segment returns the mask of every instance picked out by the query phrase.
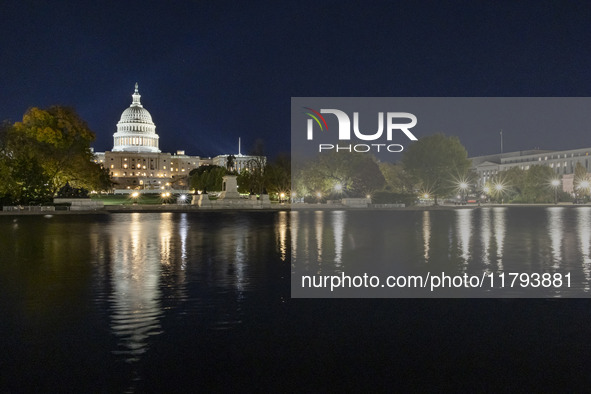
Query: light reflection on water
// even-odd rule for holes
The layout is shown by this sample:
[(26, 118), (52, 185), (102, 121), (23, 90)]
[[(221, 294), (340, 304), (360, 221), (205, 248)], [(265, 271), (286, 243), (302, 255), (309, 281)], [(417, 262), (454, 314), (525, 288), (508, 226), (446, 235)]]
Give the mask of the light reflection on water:
[(162, 351), (170, 351), (166, 363), (177, 363), (177, 350), (192, 354), (193, 348), (197, 353), (208, 336), (219, 338), (250, 320), (251, 327), (258, 326), (258, 319), (272, 320), (267, 317), (269, 305), (279, 305), (288, 293), (283, 282), (275, 283), (285, 273), (290, 256), (290, 212), (263, 212), (138, 213), (36, 216), (0, 216), (0, 309), (11, 333), (18, 333), (19, 340), (12, 342), (9, 354), (18, 354), (24, 368), (37, 365), (39, 354), (47, 355), (48, 371), (75, 370), (82, 377), (90, 364), (95, 365), (96, 375), (121, 378), (115, 382), (103, 382), (106, 388), (93, 390), (109, 392), (135, 392), (145, 377), (144, 366), (152, 360), (158, 359)]
[(334, 231), (334, 236), (335, 254), (334, 261), (335, 267), (338, 272), (342, 264), (342, 258), (344, 239), (345, 230), (346, 222), (346, 215), (344, 211), (334, 211), (332, 217), (332, 224)]
[[(591, 285), (591, 207), (547, 207), (543, 208), (493, 207), (481, 207), (473, 209), (410, 211), (358, 211), (292, 212), (292, 274), (318, 273), (323, 275), (343, 272), (352, 274), (375, 273), (393, 275), (408, 273), (445, 272), (451, 274), (474, 274), (508, 272), (527, 273), (571, 273), (571, 287), (554, 292), (547, 291), (546, 296), (573, 296), (575, 291), (589, 292)], [(315, 246), (314, 250), (306, 247), (312, 242)], [(519, 294), (520, 288), (513, 294)]]
[(325, 226), (324, 219), (324, 211), (315, 211), (315, 222), (316, 242), (317, 260), (319, 268), (317, 273), (319, 274), (322, 272), (323, 252), (323, 230)]
[(423, 213), (422, 225), (422, 229), (424, 244), (423, 249), (424, 247), (424, 258), (425, 262), (429, 262), (429, 256), (431, 231), (430, 212), (425, 210)]
[[(309, 211), (240, 214), (218, 213), (193, 215), (188, 213), (118, 214), (96, 217), (68, 217), (3, 219), (4, 276), (18, 278), (4, 284), (14, 287), (13, 294), (23, 294), (25, 310), (36, 319), (51, 319), (50, 311), (64, 299), (76, 299), (90, 280), (94, 293), (93, 306), (103, 312), (116, 344), (112, 350), (120, 358), (134, 363), (147, 352), (153, 339), (169, 332), (172, 320), (202, 327), (207, 330), (230, 330), (241, 324), (247, 315), (244, 304), (259, 281), (264, 280), (265, 264), (276, 266), (290, 261), (292, 271), (324, 274), (370, 272), (375, 268), (377, 273), (391, 275), (419, 271), (477, 274), (483, 272), (571, 272), (573, 284), (583, 291), (591, 292), (591, 207), (550, 207), (544, 208), (483, 207), (476, 209), (417, 211)], [(12, 271), (13, 261), (30, 265), (29, 270)], [(559, 293), (563, 297), (576, 288)]]
[(294, 261), (298, 260), (299, 256), (298, 255), (299, 244), (298, 243), (298, 231), (300, 226), (298, 212), (295, 211), (290, 213), (290, 220), (291, 226), (289, 226), (289, 234), (291, 242), (291, 252), (292, 266)]
[(584, 285), (585, 292), (590, 290), (591, 274), (591, 259), (590, 255), (591, 243), (591, 207), (579, 207), (580, 214), (577, 217), (577, 235), (578, 247), (582, 258), (581, 263), (583, 273), (585, 278)]
[[(180, 348), (204, 365), (232, 333), (241, 333), (225, 350), (241, 354), (241, 346), (249, 341), (251, 332), (262, 332), (246, 355), (259, 355), (259, 348), (268, 345), (267, 334), (282, 331), (281, 335), (298, 337), (300, 320), (279, 322), (286, 314), (280, 296), (288, 294), (289, 286), (282, 282), (289, 261), (293, 271), (353, 273), (373, 269), (371, 254), (386, 262), (383, 273), (394, 274), (409, 267), (435, 271), (478, 273), (484, 271), (496, 272), (551, 271), (557, 268), (573, 273), (572, 281), (583, 291), (589, 293), (591, 280), (591, 207), (546, 208), (483, 207), (467, 210), (397, 211), (256, 212), (248, 213), (192, 213), (85, 215), (55, 215), (51, 218), (0, 216), (0, 292), (0, 310), (19, 341), (7, 336), (6, 341), (13, 355), (19, 355), (24, 371), (41, 354), (47, 354), (46, 363), (75, 369), (77, 363), (82, 377), (91, 365), (112, 364), (104, 376), (115, 377), (122, 370), (135, 372), (134, 379), (150, 379), (145, 365), (175, 364)], [(322, 309), (303, 321), (315, 335), (318, 320), (324, 317)], [(308, 345), (310, 336), (304, 336), (292, 349)], [(132, 392), (135, 383), (128, 384), (128, 373), (123, 384)], [(568, 290), (548, 296), (569, 296)], [(217, 365), (225, 366), (225, 356), (221, 355)], [(354, 325), (354, 334), (363, 328)], [(70, 360), (88, 360), (85, 364)], [(209, 351), (200, 359), (203, 349)]]
[(548, 234), (549, 234), (552, 253), (552, 260), (553, 264), (551, 268), (558, 269), (563, 258), (562, 253), (562, 244), (564, 235), (563, 232), (563, 216), (565, 208), (561, 207), (551, 207), (547, 209), (548, 217)]
[(505, 214), (506, 208), (500, 207), (493, 208), (494, 232), (494, 238), (496, 243), (497, 271), (504, 271), (503, 259), (503, 255), (505, 238), (506, 233)]
[(481, 210), (481, 234), (480, 234), (482, 245), (482, 261), (484, 268), (485, 272), (490, 272), (491, 268), (490, 250), (491, 246), (491, 226), (490, 209), (486, 208)]
[(287, 250), (288, 246), (287, 244), (288, 222), (288, 217), (289, 213), (285, 211), (280, 211), (278, 214), (278, 220), (276, 226), (276, 235), (277, 243), (282, 262), (287, 260)]
[(146, 351), (149, 336), (161, 334), (160, 320), (162, 313), (160, 282), (162, 271), (162, 264), (170, 264), (170, 244), (172, 229), (172, 224), (170, 214), (163, 214), (158, 224), (147, 225), (141, 221), (141, 214), (132, 212), (129, 224), (114, 227), (110, 233), (113, 245), (111, 260), (112, 264), (111, 279), (113, 289), (109, 298), (112, 310), (111, 318), (112, 322), (111, 327), (113, 333), (119, 338), (118, 349), (113, 353), (125, 355), (127, 361), (137, 361), (139, 356)]
[[(108, 273), (110, 286), (100, 291), (107, 294), (111, 332), (118, 338), (117, 347), (113, 352), (128, 362), (137, 362), (149, 348), (150, 337), (162, 334), (165, 330), (162, 322), (169, 311), (175, 311), (175, 318), (202, 316), (202, 323), (210, 330), (228, 330), (243, 320), (242, 303), (246, 294), (251, 288), (252, 275), (250, 266), (262, 252), (260, 248), (266, 248), (267, 232), (247, 218), (224, 216), (214, 222), (197, 220), (186, 213), (138, 214), (122, 214), (102, 228), (102, 237), (92, 238), (97, 269)], [(288, 213), (281, 211), (272, 227), (281, 260), (285, 261), (289, 244), (287, 236), (289, 230)]]
[(459, 247), (461, 254), (460, 258), (462, 262), (462, 265), (460, 271), (465, 271), (470, 257), (470, 244), (472, 233), (472, 214), (473, 210), (469, 209), (460, 209), (456, 211), (457, 216), (456, 231), (458, 235)]

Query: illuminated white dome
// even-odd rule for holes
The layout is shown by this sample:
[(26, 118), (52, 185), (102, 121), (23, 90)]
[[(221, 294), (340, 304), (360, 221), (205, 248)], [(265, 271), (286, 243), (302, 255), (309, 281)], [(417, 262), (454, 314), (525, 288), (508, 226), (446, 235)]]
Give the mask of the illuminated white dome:
[(121, 116), (119, 123), (145, 123), (153, 125), (152, 117), (148, 111), (140, 105), (141, 106), (132, 106), (124, 111)]
[(117, 131), (114, 135), (114, 145), (112, 151), (117, 152), (160, 152), (158, 145), (159, 136), (155, 132), (156, 127), (149, 112), (143, 107), (140, 101), (141, 96), (138, 92), (138, 84), (136, 83), (131, 106), (123, 111), (121, 118), (117, 125)]

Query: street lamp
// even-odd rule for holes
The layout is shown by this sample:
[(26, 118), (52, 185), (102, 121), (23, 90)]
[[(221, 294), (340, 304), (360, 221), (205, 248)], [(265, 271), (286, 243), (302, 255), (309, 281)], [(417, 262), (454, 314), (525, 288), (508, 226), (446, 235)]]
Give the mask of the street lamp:
[(336, 185), (335, 183), (334, 189), (335, 191), (340, 192), (342, 191), (342, 184), (338, 183)]
[(459, 185), (459, 187), (461, 191), (461, 204), (464, 204), (465, 202), (465, 192), (468, 187), (468, 184), (465, 182), (461, 182)]
[(496, 191), (497, 195), (501, 195), (501, 204), (503, 204), (502, 192), (504, 188), (503, 184), (499, 183), (496, 183), (494, 187)]
[(483, 199), (485, 203), (487, 201), (490, 193), (490, 187), (488, 186), (484, 186), (483, 189), (482, 188), (484, 194), (481, 195), (481, 199)]
[(282, 203), (285, 197), (285, 193), (281, 192), (283, 193), (280, 193), (280, 201), (278, 202)]
[(136, 192), (131, 193), (131, 195), (130, 196), (133, 202), (133, 205), (136, 205), (137, 203), (137, 201), (140, 195), (140, 193), (136, 191)]
[(554, 204), (557, 204), (557, 193), (558, 187), (560, 184), (560, 180), (558, 179), (553, 179), (551, 182), (552, 187), (553, 185), (554, 191)]
[(167, 192), (163, 192), (162, 194), (161, 192), (161, 197), (163, 201), (163, 204), (167, 202), (166, 201), (170, 198), (171, 194), (172, 193)]
[[(584, 180), (580, 182), (578, 186), (578, 189), (583, 191), (583, 197), (585, 196), (587, 190), (588, 191), (590, 187), (590, 183), (588, 180)], [(584, 199), (583, 198), (583, 203), (584, 203)]]

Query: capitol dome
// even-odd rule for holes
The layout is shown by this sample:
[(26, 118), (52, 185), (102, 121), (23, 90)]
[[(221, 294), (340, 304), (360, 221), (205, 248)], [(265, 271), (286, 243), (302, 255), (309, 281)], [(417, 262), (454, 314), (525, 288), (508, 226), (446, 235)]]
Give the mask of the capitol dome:
[(152, 152), (156, 153), (160, 152), (158, 145), (159, 136), (155, 132), (156, 127), (149, 112), (143, 107), (140, 101), (141, 96), (138, 91), (138, 84), (136, 83), (134, 92), (132, 96), (132, 103), (129, 108), (125, 109), (122, 114), (120, 120), (117, 124), (117, 131), (114, 135), (114, 141), (113, 152)]
[(144, 107), (140, 105), (138, 106), (133, 106), (127, 109), (122, 113), (121, 118), (119, 123), (142, 123), (153, 124), (152, 118), (150, 114)]

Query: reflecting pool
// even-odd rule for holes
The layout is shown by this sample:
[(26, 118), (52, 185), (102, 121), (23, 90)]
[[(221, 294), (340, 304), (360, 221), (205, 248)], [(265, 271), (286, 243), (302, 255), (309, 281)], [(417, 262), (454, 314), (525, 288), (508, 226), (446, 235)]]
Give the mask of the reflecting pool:
[[(382, 258), (390, 264), (373, 267), (386, 273), (419, 267), (436, 267), (460, 273), (524, 269), (570, 270), (580, 285), (577, 291), (589, 292), (591, 267), (591, 207), (510, 208), (502, 207), (440, 211), (360, 212), (356, 211), (137, 213), (86, 215), (0, 216), (0, 392), (133, 392), (274, 391), (292, 388), (296, 391), (365, 390), (372, 384), (401, 387), (401, 378), (423, 370), (443, 387), (450, 378), (468, 383), (485, 375), (465, 373), (474, 367), (474, 354), (485, 355), (478, 365), (507, 375), (514, 371), (536, 372), (541, 355), (559, 356), (562, 362), (584, 359), (591, 325), (591, 306), (588, 300), (519, 300), (291, 299), (290, 284), (293, 272), (332, 273), (361, 271), (368, 253)], [(373, 229), (374, 215), (384, 216), (390, 225)], [(503, 355), (517, 348), (521, 355), (518, 361)], [(463, 346), (469, 346), (470, 352), (454, 353)], [(569, 296), (555, 290), (549, 297)], [(446, 361), (450, 354), (456, 354), (453, 364)]]

